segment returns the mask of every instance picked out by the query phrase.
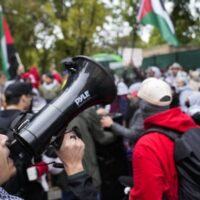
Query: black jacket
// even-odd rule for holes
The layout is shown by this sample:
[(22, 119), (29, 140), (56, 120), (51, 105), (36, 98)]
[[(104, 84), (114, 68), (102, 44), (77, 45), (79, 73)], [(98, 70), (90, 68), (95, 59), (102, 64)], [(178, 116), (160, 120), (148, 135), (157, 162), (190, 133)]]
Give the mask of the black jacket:
[(14, 109), (12, 110), (4, 110), (0, 111), (0, 129), (1, 133), (8, 135), (7, 134), (8, 132), (11, 125), (11, 124), (15, 118), (19, 115), (20, 115), (21, 111)]
[(71, 176), (68, 176), (69, 186), (71, 190), (74, 194), (80, 200), (97, 200), (98, 198), (98, 193), (94, 186), (92, 184), (92, 180), (90, 176), (88, 176), (84, 171), (82, 172), (81, 172)]

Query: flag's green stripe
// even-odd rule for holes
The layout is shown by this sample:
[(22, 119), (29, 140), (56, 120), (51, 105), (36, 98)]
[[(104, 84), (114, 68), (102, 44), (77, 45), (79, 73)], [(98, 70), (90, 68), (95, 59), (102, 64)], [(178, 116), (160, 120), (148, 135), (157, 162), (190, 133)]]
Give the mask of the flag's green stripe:
[(172, 45), (177, 46), (179, 45), (178, 41), (175, 35), (171, 32), (170, 28), (167, 23), (165, 19), (164, 21), (164, 18), (158, 15), (153, 12), (151, 12), (149, 13), (142, 18), (141, 23), (146, 24), (150, 24), (157, 27), (160, 31), (163, 37), (166, 41)]
[(9, 78), (8, 68), (8, 63), (7, 59), (6, 44), (4, 35), (3, 22), (3, 17), (1, 12), (0, 15), (0, 54), (2, 69), (5, 75), (9, 80), (10, 76)]

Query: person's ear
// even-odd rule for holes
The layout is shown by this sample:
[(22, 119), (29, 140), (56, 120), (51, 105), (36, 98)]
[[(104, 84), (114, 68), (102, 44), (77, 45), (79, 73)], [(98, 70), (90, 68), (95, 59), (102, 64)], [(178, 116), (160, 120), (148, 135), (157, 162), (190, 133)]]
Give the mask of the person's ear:
[(26, 95), (22, 95), (20, 99), (22, 103), (23, 101), (23, 103), (26, 102)]

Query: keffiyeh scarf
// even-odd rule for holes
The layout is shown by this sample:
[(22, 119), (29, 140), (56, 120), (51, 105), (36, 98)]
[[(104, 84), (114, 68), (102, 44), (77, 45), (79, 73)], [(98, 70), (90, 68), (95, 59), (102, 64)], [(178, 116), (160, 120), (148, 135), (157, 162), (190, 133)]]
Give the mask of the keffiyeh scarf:
[(8, 194), (4, 189), (0, 187), (0, 200), (23, 200), (21, 198), (11, 195)]

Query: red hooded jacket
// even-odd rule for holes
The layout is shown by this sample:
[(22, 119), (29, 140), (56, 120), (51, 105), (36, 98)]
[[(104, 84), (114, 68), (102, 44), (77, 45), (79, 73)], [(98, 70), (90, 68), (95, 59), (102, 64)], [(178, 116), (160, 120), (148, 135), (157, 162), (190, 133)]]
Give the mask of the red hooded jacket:
[[(133, 158), (133, 178), (134, 186), (131, 191), (130, 196), (130, 200), (162, 200), (163, 196), (167, 196), (169, 200), (178, 200), (178, 183), (177, 172), (175, 167), (174, 156), (174, 145), (173, 141), (166, 136), (156, 132), (154, 132), (145, 135), (138, 141), (134, 149)], [(156, 126), (165, 127), (183, 133), (191, 128), (198, 127), (192, 119), (186, 114), (182, 112), (180, 108), (174, 108), (164, 112), (154, 115), (145, 119), (144, 125), (146, 130), (152, 128)]]

